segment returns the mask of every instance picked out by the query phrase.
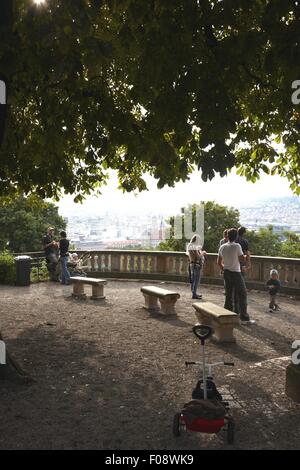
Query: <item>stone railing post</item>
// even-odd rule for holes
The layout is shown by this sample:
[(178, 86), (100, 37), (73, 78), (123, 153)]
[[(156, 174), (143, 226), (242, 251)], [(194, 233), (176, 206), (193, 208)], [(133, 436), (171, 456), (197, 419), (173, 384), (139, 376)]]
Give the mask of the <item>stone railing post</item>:
[[(135, 277), (142, 278), (145, 273), (145, 278), (150, 279), (152, 274), (154, 279), (169, 280), (174, 281), (178, 280), (184, 282), (187, 278), (187, 255), (183, 252), (168, 252), (133, 250), (96, 250), (94, 251), (76, 250), (80, 256), (89, 253), (90, 258), (87, 262), (88, 268), (86, 269), (92, 273), (106, 273), (108, 277), (113, 277), (114, 273), (120, 273), (120, 277)], [(264, 290), (269, 274), (271, 268), (278, 269), (282, 287), (281, 292), (283, 293), (300, 296), (300, 259), (288, 258), (280, 258), (261, 256), (251, 256), (251, 268), (247, 271), (245, 280), (248, 288)], [(208, 253), (203, 273), (203, 282), (222, 284), (222, 277), (220, 274), (220, 270), (216, 263), (217, 258), (217, 254), (213, 253)], [(14, 256), (27, 254), (33, 258), (40, 257), (44, 257), (44, 252), (27, 252), (25, 253), (13, 253)]]

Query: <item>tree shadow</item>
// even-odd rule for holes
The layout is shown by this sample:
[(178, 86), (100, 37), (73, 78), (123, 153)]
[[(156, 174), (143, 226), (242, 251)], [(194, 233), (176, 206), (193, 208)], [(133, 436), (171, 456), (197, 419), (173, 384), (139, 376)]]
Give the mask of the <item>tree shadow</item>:
[(64, 301), (69, 302), (71, 302), (77, 305), (89, 306), (96, 306), (101, 308), (108, 307), (113, 307), (114, 304), (113, 304), (105, 299), (107, 298), (96, 300), (90, 299), (88, 295), (86, 299), (82, 299), (74, 297), (71, 295), (67, 295), (69, 296), (64, 296)]
[(287, 448), (294, 449), (298, 449), (298, 438), (300, 431), (300, 406), (296, 410), (296, 406), (291, 405), (290, 400), (287, 399), (284, 407), (278, 405), (276, 397), (276, 388), (272, 394), (262, 387), (252, 382), (247, 381), (247, 383), (240, 378), (233, 378), (233, 384), (234, 390), (240, 401), (242, 408), (234, 410), (236, 417), (237, 443), (238, 447), (253, 449), (283, 449)]
[(237, 343), (221, 343), (217, 341), (212, 338), (211, 341), (214, 345), (216, 348), (221, 350), (227, 354), (240, 360), (246, 362), (258, 362), (260, 361), (265, 360), (265, 356), (263, 356), (253, 351), (246, 349)]
[(280, 311), (278, 311), (275, 313), (267, 311), (264, 314), (268, 316), (273, 319), (275, 314), (280, 320), (285, 321), (296, 326), (300, 326), (300, 317), (297, 317), (297, 316), (287, 312), (283, 309), (285, 308), (283, 306)]
[(191, 327), (195, 324), (194, 323), (190, 323), (183, 320), (178, 316), (180, 315), (169, 314), (165, 314), (158, 312), (140, 308), (138, 308), (134, 309), (138, 312), (144, 312), (148, 314), (148, 318), (154, 319), (162, 323), (167, 323), (173, 326), (180, 327), (180, 328), (187, 327)]
[(283, 335), (273, 330), (267, 328), (261, 325), (254, 325), (249, 326), (240, 326), (240, 330), (245, 334), (258, 339), (267, 345), (267, 341), (271, 345), (272, 349), (274, 349), (282, 355), (289, 355), (291, 348), (291, 338)]
[(30, 374), (35, 378), (35, 382), (29, 387), (1, 384), (1, 399), (0, 448), (35, 449), (148, 449), (160, 448), (178, 449), (182, 448), (199, 449), (199, 436), (193, 435), (177, 440), (172, 436), (172, 424), (173, 416), (182, 400), (174, 398), (174, 384), (161, 381), (161, 376), (153, 366), (145, 363), (143, 356), (143, 344), (141, 344), (141, 356), (135, 358), (135, 364), (129, 361), (127, 356), (108, 349), (109, 341), (105, 344), (79, 339), (78, 332), (63, 328), (56, 330), (39, 326), (24, 331), (20, 336), (7, 342), (10, 349), (17, 352), (17, 357), (21, 363), (25, 364)]

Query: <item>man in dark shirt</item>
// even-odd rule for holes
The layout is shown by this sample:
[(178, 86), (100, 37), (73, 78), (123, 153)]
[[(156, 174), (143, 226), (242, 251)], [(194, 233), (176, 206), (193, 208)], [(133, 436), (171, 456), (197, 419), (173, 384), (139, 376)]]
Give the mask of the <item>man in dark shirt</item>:
[(240, 263), (241, 267), (241, 272), (244, 277), (245, 275), (246, 269), (250, 267), (250, 255), (248, 239), (244, 238), (244, 234), (246, 233), (246, 228), (241, 226), (238, 230), (238, 235), (236, 241), (236, 243), (240, 244), (241, 247), (244, 255), (246, 256), (246, 261), (244, 261)]
[(67, 285), (70, 283), (70, 274), (68, 270), (68, 266), (67, 266), (69, 255), (68, 251), (69, 247), (69, 240), (66, 238), (67, 236), (65, 231), (61, 231), (60, 234), (61, 238), (59, 241), (60, 258), (61, 268), (61, 283)]
[[(243, 254), (246, 258), (242, 261), (240, 261), (240, 265), (241, 273), (242, 277), (245, 279), (246, 270), (250, 267), (250, 256), (249, 245), (248, 240), (244, 238), (244, 234), (246, 233), (246, 228), (241, 226), (238, 230), (238, 235), (236, 239), (236, 243), (237, 243), (241, 246)], [(236, 295), (235, 294), (235, 311), (237, 314), (239, 310), (238, 299)]]
[(54, 228), (49, 226), (47, 233), (43, 238), (43, 244), (44, 248), (47, 267), (51, 280), (56, 282), (59, 280), (57, 272), (58, 256), (58, 245), (54, 238)]

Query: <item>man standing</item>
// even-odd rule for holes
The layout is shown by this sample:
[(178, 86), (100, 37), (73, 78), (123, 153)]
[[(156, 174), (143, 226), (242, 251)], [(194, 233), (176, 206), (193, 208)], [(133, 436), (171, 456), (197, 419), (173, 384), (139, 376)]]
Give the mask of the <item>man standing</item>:
[(189, 275), (192, 293), (192, 299), (201, 299), (203, 294), (197, 293), (197, 289), (200, 282), (201, 276), (201, 272), (203, 269), (205, 258), (207, 253), (202, 250), (201, 237), (196, 233), (191, 239), (190, 243), (188, 244), (186, 252), (189, 258)]
[(66, 285), (70, 284), (70, 274), (68, 268), (69, 251), (68, 253), (69, 246), (69, 240), (67, 239), (67, 235), (65, 231), (61, 231), (60, 234), (61, 238), (59, 242), (60, 257), (61, 269), (61, 283)]
[(245, 262), (246, 258), (243, 253), (241, 246), (236, 241), (238, 233), (236, 229), (233, 228), (228, 230), (228, 242), (222, 245), (219, 250), (217, 263), (224, 272), (225, 290), (225, 303), (224, 308), (233, 312), (233, 296), (236, 295), (239, 307), (238, 310), (242, 323), (255, 323), (255, 321), (250, 319), (247, 310), (247, 293), (244, 278), (242, 277), (240, 263)]
[(246, 269), (250, 267), (250, 256), (249, 245), (248, 240), (244, 238), (244, 234), (246, 233), (246, 228), (241, 226), (238, 230), (238, 235), (236, 241), (236, 243), (240, 244), (241, 247), (244, 255), (245, 255), (245, 259), (241, 264), (241, 272), (243, 277), (245, 277)]
[(220, 247), (224, 244), (228, 242), (228, 229), (225, 229), (223, 232), (223, 238), (221, 241), (220, 239), (219, 246)]
[(54, 228), (49, 226), (47, 233), (43, 238), (43, 244), (44, 248), (47, 267), (51, 280), (56, 282), (60, 280), (57, 274), (58, 256), (57, 252), (58, 248), (58, 244), (54, 239)]

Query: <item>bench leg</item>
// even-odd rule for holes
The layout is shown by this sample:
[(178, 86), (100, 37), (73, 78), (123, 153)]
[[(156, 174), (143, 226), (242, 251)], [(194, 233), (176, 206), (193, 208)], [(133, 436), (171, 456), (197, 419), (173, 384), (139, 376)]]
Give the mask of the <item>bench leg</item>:
[(217, 342), (224, 343), (236, 343), (236, 338), (234, 337), (233, 330), (234, 327), (231, 325), (220, 325), (222, 326), (217, 325), (219, 326), (214, 326), (214, 335), (213, 335)]
[(104, 293), (104, 286), (102, 285), (92, 285), (92, 294), (91, 299), (96, 300), (100, 300), (105, 298)]
[(157, 301), (157, 297), (148, 295), (148, 294), (143, 293), (144, 298), (145, 300), (145, 304), (144, 308), (148, 310), (155, 311), (159, 311), (159, 306)]
[(73, 291), (72, 296), (82, 299), (86, 299), (86, 295), (84, 292), (84, 283), (78, 282), (74, 282), (73, 287)]
[(171, 314), (176, 315), (175, 306), (177, 299), (173, 300), (167, 299), (160, 299), (161, 309), (161, 313), (166, 314)]
[(213, 338), (218, 342), (223, 343), (221, 342), (228, 343), (236, 343), (236, 338), (234, 337), (233, 330), (237, 325), (232, 324), (234, 325), (226, 324), (228, 325), (223, 325), (215, 324), (217, 323), (206, 316), (207, 315), (200, 313), (202, 312), (195, 311), (195, 314), (197, 319), (200, 324), (203, 324), (209, 326), (213, 328)]

